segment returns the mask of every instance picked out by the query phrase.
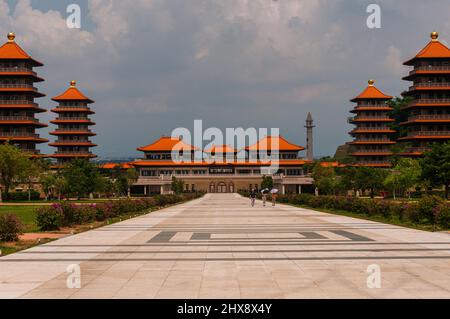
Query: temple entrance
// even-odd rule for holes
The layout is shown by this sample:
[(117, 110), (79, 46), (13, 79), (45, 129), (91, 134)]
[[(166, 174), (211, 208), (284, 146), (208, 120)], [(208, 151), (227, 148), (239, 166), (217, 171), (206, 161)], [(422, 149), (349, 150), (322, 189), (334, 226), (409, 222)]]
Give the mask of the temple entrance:
[(227, 187), (225, 183), (221, 182), (222, 183), (218, 183), (217, 188), (217, 193), (227, 193)]

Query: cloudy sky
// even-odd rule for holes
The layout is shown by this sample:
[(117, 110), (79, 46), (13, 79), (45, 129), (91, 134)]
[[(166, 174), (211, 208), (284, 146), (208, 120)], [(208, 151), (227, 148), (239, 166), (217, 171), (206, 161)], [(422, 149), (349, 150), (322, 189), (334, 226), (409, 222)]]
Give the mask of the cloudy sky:
[[(46, 81), (37, 85), (48, 96), (38, 100), (43, 107), (49, 109), (56, 105), (48, 99), (64, 91), (71, 79), (76, 79), (81, 90), (96, 101), (94, 105), (98, 148), (94, 151), (101, 156), (137, 156), (136, 147), (148, 144), (163, 134), (170, 134), (175, 127), (192, 127), (194, 119), (202, 119), (205, 127), (279, 127), (282, 135), (301, 146), (305, 144), (304, 120), (310, 111), (315, 121), (315, 155), (333, 155), (337, 146), (349, 140), (347, 118), (352, 105), (349, 101), (365, 87), (368, 79), (374, 78), (378, 87), (390, 95), (399, 95), (409, 84), (400, 78), (409, 71), (401, 63), (417, 53), (429, 40), (429, 33), (434, 30), (440, 31), (440, 41), (450, 40), (449, 0), (352, 0), (82, 0), (0, 0), (0, 32), (6, 41), (7, 32), (14, 31), (18, 43), (32, 56), (46, 65), (37, 71)], [(68, 29), (66, 25), (66, 7), (73, 2), (79, 4), (82, 11), (81, 29)], [(378, 3), (382, 10), (381, 29), (368, 29), (366, 8), (371, 3)], [(56, 115), (49, 112), (38, 116), (46, 123)], [(47, 154), (51, 151), (46, 145), (40, 145), (41, 150)], [(38, 130), (44, 136), (48, 136), (49, 129)]]

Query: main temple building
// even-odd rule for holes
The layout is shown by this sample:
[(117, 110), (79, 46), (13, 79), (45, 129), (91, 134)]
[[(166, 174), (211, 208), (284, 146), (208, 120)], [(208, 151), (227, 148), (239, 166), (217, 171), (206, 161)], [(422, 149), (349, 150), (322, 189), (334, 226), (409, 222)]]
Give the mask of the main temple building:
[[(294, 193), (311, 192), (313, 179), (307, 175), (304, 165), (311, 162), (300, 157), (298, 153), (306, 148), (291, 143), (281, 136), (266, 136), (253, 145), (249, 145), (240, 150), (235, 149), (229, 145), (215, 145), (203, 151), (207, 158), (198, 161), (194, 159), (194, 152), (199, 150), (197, 148), (184, 142), (178, 138), (163, 136), (156, 141), (146, 146), (137, 149), (144, 154), (143, 158), (130, 164), (138, 170), (139, 177), (133, 187), (133, 193), (144, 195), (157, 193), (162, 194), (171, 193), (172, 176), (184, 182), (185, 191), (203, 191), (211, 193), (231, 193), (241, 190), (259, 189), (263, 178), (266, 174), (272, 176), (274, 186), (282, 193)], [(177, 147), (190, 154), (187, 161), (179, 161), (172, 158), (173, 152)], [(268, 161), (262, 158), (270, 154), (275, 160)], [(241, 160), (237, 152), (244, 152), (245, 156)]]

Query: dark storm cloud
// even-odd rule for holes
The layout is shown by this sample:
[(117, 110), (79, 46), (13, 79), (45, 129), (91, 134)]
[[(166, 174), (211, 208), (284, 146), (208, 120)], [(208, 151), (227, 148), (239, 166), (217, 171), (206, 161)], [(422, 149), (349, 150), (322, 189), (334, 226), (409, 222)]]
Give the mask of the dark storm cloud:
[[(441, 31), (441, 39), (450, 38), (450, 25), (447, 20), (449, 1), (434, 1), (427, 3), (418, 0), (378, 1), (382, 9), (382, 29), (371, 30), (366, 27), (366, 6), (373, 1), (307, 0), (270, 1), (266, 0), (155, 0), (111, 1), (101, 0), (81, 1), (84, 25), (82, 30), (68, 30), (64, 25), (65, 11), (60, 2), (36, 1), (19, 0), (17, 5), (0, 13), (0, 31), (4, 34), (14, 28), (23, 47), (47, 65), (39, 71), (47, 81), (39, 87), (51, 97), (65, 89), (69, 80), (77, 79), (81, 89), (95, 100), (98, 155), (119, 156), (137, 154), (135, 148), (147, 143), (179, 126), (192, 127), (194, 119), (203, 119), (204, 126), (231, 127), (280, 127), (282, 135), (299, 144), (305, 144), (304, 122), (307, 112), (311, 111), (317, 126), (315, 133), (316, 152), (321, 155), (333, 154), (337, 146), (349, 140), (347, 118), (352, 105), (348, 101), (362, 90), (369, 78), (375, 78), (377, 86), (390, 95), (399, 95), (408, 85), (400, 78), (408, 71), (400, 64), (428, 43), (428, 34), (433, 30)], [(48, 109), (54, 104), (46, 98), (40, 103)], [(42, 117), (48, 121), (53, 115), (49, 113)], [(6, 8), (4, 0), (0, 0), (0, 7)]]

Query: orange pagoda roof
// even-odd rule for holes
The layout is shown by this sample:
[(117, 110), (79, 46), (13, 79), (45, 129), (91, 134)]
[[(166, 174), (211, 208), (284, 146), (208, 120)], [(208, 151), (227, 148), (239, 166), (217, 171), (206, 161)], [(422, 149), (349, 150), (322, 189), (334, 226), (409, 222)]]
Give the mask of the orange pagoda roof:
[(293, 144), (289, 142), (284, 138), (281, 136), (276, 137), (274, 136), (267, 136), (269, 137), (265, 137), (252, 146), (246, 147), (246, 150), (250, 151), (267, 150), (272, 150), (272, 143), (276, 145), (278, 144), (278, 150), (281, 151), (300, 151), (305, 149), (304, 147)]
[(439, 41), (437, 40), (439, 35), (437, 32), (432, 32), (431, 35), (431, 41), (413, 58), (405, 62), (404, 61), (404, 65), (412, 65), (414, 61), (414, 60), (422, 58), (450, 58), (450, 49)]
[(169, 152), (173, 150), (197, 150), (197, 148), (191, 145), (184, 143), (181, 139), (177, 138), (174, 138), (166, 136), (162, 136), (160, 139), (153, 143), (139, 148), (136, 150), (147, 152), (156, 151), (160, 151)]
[(83, 93), (76, 88), (76, 81), (71, 81), (70, 83), (70, 87), (62, 94), (58, 96), (52, 98), (53, 101), (58, 101), (56, 102), (63, 101), (84, 101), (88, 103), (94, 103), (94, 101), (85, 96)]
[(197, 167), (220, 166), (230, 166), (234, 167), (247, 166), (268, 166), (272, 165), (277, 164), (281, 166), (294, 166), (303, 165), (310, 162), (310, 161), (299, 159), (294, 160), (284, 160), (268, 162), (263, 162), (258, 160), (236, 161), (229, 162), (217, 161), (210, 163), (206, 161), (192, 161), (185, 162), (163, 161), (155, 161), (141, 160), (129, 163), (134, 166), (147, 167)]
[(387, 95), (374, 86), (374, 80), (368, 80), (368, 85), (364, 91), (359, 94), (359, 95), (351, 100), (351, 102), (357, 102), (357, 100), (364, 99), (392, 99), (392, 96)]
[(40, 62), (34, 59), (30, 56), (14, 41), (15, 37), (15, 33), (9, 33), (7, 37), (8, 37), (8, 42), (7, 42), (0, 47), (0, 59), (26, 60), (28, 60), (34, 64), (34, 66), (42, 66), (44, 65)]
[(344, 167), (347, 165), (343, 164), (342, 164), (337, 161), (333, 162), (320, 162), (320, 165), (323, 167), (329, 168), (330, 167), (334, 168), (337, 167)]
[(214, 145), (209, 149), (205, 150), (206, 153), (220, 153), (224, 154), (229, 153), (236, 153), (237, 151), (236, 149), (232, 148), (228, 145)]
[(124, 169), (129, 169), (134, 167), (129, 163), (105, 163), (98, 166), (102, 169), (114, 169), (118, 167)]

